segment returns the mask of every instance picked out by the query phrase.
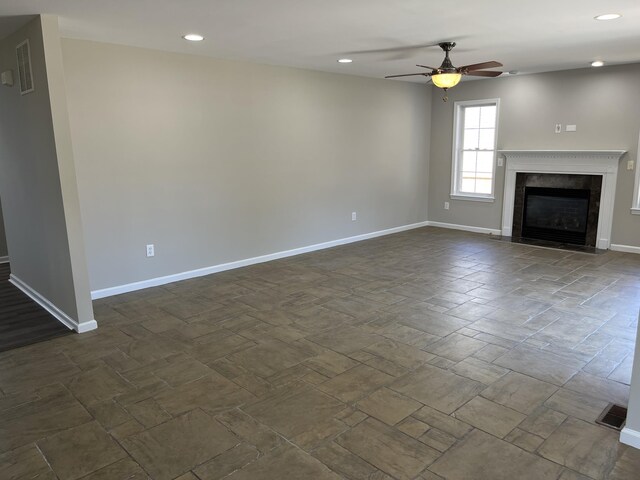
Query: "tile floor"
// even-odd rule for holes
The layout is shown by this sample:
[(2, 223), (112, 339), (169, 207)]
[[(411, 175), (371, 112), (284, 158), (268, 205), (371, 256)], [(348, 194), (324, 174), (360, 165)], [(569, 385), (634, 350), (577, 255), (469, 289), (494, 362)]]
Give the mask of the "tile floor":
[(610, 400), (626, 404), (640, 296), (640, 256), (612, 252), (596, 255), (544, 249), (496, 241), (484, 236), (431, 228), (422, 229), (102, 300), (94, 305), (100, 329), (0, 354), (0, 479), (222, 479), (378, 479), (521, 480), (640, 479), (640, 452), (619, 444), (617, 433), (593, 422)]

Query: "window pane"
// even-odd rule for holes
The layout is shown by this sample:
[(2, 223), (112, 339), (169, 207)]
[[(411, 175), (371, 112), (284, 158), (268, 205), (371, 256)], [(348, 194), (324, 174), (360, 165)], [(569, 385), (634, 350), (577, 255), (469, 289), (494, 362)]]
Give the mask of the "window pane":
[(464, 128), (479, 128), (480, 124), (480, 115), (481, 107), (466, 107), (464, 110)]
[(481, 129), (479, 136), (479, 148), (486, 150), (493, 150), (494, 148), (495, 130), (491, 129)]
[(476, 172), (476, 160), (477, 152), (473, 151), (474, 152), (463, 152), (462, 171), (465, 172)]
[(491, 175), (493, 171), (494, 156), (493, 152), (478, 152), (477, 159), (477, 171)]
[(464, 136), (463, 149), (467, 150), (478, 149), (479, 134), (479, 130), (473, 129), (465, 129), (463, 133)]
[(470, 193), (475, 193), (475, 179), (473, 178), (464, 178), (463, 176), (461, 183), (461, 192)]
[(482, 179), (478, 178), (476, 181), (476, 193), (485, 194), (491, 194), (491, 186), (492, 182), (491, 179)]
[(496, 122), (496, 113), (497, 109), (495, 105), (490, 106), (485, 106), (481, 107), (480, 122), (479, 126), (482, 128), (495, 128)]

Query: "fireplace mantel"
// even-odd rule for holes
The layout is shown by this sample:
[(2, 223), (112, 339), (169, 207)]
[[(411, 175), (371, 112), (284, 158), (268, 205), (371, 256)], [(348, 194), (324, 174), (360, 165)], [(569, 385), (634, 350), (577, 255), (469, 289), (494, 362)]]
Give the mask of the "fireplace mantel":
[(511, 237), (513, 221), (516, 174), (520, 172), (527, 173), (545, 173), (591, 175), (599, 175), (603, 176), (599, 216), (598, 222), (597, 247), (603, 249), (608, 249), (610, 245), (615, 193), (619, 160), (627, 152), (624, 150), (501, 150), (497, 152), (505, 157), (505, 181), (503, 203), (502, 228), (502, 235)]
[(530, 150), (499, 150), (499, 153), (503, 155), (517, 156), (536, 155), (540, 156), (541, 155), (553, 157), (594, 156), (616, 156), (619, 158), (627, 152), (624, 150), (534, 150), (528, 149)]

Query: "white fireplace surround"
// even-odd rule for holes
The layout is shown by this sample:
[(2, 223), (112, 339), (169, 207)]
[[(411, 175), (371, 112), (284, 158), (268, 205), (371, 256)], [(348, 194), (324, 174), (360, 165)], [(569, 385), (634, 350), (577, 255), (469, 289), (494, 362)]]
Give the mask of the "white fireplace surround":
[(619, 160), (627, 152), (623, 150), (502, 150), (497, 152), (505, 157), (505, 179), (502, 222), (502, 236), (511, 236), (512, 232), (514, 209), (516, 178), (516, 173), (540, 173), (561, 174), (602, 175), (602, 185), (596, 242), (597, 248), (606, 249), (610, 248), (613, 212)]

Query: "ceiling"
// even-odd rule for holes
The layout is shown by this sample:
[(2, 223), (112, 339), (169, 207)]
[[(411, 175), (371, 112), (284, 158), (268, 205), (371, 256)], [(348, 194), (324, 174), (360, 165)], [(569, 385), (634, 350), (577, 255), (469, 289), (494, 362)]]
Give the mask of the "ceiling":
[[(640, 62), (640, 2), (633, 0), (460, 0), (452, 2), (417, 0), (1, 0), (0, 5), (0, 39), (10, 33), (26, 20), (24, 15), (46, 13), (59, 15), (62, 36), (171, 51), (375, 77), (416, 71), (415, 63), (438, 66), (443, 58), (439, 48), (426, 46), (442, 41), (456, 41), (458, 45), (452, 55), (453, 64), (460, 65), (490, 60), (502, 61), (505, 69), (528, 73), (586, 67), (596, 58), (610, 64)], [(193, 43), (182, 40), (181, 35), (194, 31), (205, 36), (204, 42)], [(594, 21), (593, 16), (610, 12), (620, 13), (624, 17), (611, 21)], [(347, 65), (337, 64), (337, 58), (350, 57), (355, 61)], [(423, 77), (410, 77), (399, 81), (424, 81)]]

